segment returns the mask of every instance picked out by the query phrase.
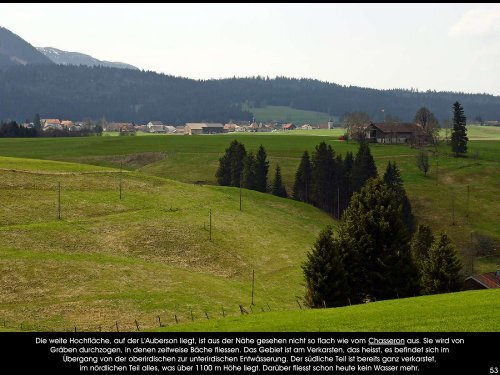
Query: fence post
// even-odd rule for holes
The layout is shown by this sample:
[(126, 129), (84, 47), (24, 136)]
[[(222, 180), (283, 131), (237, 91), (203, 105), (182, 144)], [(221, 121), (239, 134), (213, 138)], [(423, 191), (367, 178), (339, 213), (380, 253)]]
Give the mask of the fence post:
[(298, 299), (296, 300), (298, 305), (301, 310), (302, 310), (302, 307)]
[(209, 213), (209, 227), (210, 235), (209, 240), (212, 241), (212, 213), (210, 208)]
[(175, 317), (176, 324), (178, 324), (178, 319), (176, 314), (174, 314), (174, 319)]
[(137, 320), (135, 320), (135, 324), (138, 332), (140, 329), (139, 328), (139, 324)]
[(209, 316), (207, 312), (205, 310), (205, 314), (208, 321), (209, 320)]
[(118, 333), (119, 331), (118, 322), (116, 322), (115, 326), (116, 324), (116, 329)]
[(222, 316), (225, 317), (225, 311), (223, 305), (222, 308)]
[(157, 318), (158, 316), (159, 327), (163, 327), (163, 325), (162, 325), (160, 316), (158, 314)]
[(267, 305), (269, 311), (271, 311), (269, 304), (266, 302), (266, 306)]
[(192, 309), (190, 309), (191, 320), (194, 322), (194, 318)]

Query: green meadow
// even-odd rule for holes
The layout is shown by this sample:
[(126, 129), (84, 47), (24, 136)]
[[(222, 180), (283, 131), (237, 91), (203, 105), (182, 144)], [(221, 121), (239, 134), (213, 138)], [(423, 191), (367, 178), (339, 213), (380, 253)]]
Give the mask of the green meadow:
[(500, 290), (486, 290), (482, 291), (473, 291), (382, 301), (372, 303), (338, 308), (299, 310), (298, 305), (296, 310), (282, 311), (261, 312), (222, 319), (212, 319), (207, 321), (181, 324), (173, 324), (157, 330), (162, 331), (213, 331), (220, 332), (243, 331), (257, 332), (268, 331), (282, 332), (287, 331), (295, 332), (374, 331), (386, 332), (390, 331), (429, 332), (436, 331), (461, 332), (500, 331), (500, 323), (497, 312), (500, 307)]
[[(239, 189), (214, 186), (218, 160), (232, 139), (238, 139), (254, 152), (261, 144), (266, 148), (271, 164), (270, 178), (277, 163), (281, 166), (287, 189), (291, 191), (294, 175), (303, 151), (312, 152), (319, 142), (325, 141), (341, 154), (358, 149), (356, 143), (340, 141), (334, 130), (332, 134), (235, 134), (200, 136), (98, 137), (78, 138), (0, 139), (0, 239), (0, 328), (6, 330), (116, 330), (117, 321), (121, 330), (136, 330), (135, 319), (143, 329), (154, 329), (161, 322), (166, 325), (202, 320), (219, 325), (211, 318), (226, 316), (225, 321), (244, 319), (228, 330), (251, 330), (253, 326), (281, 330), (270, 323), (259, 323), (258, 319), (275, 316), (275, 311), (298, 310), (297, 299), (303, 295), (301, 264), (320, 230), (333, 220), (326, 214), (309, 205), (243, 189), (241, 212), (239, 208)], [(466, 273), (492, 271), (498, 268), (499, 256), (475, 257), (470, 238), (477, 234), (490, 237), (498, 248), (500, 229), (496, 223), (500, 205), (497, 197), (500, 193), (500, 140), (474, 140), (469, 142), (470, 158), (452, 158), (446, 145), (440, 146), (439, 154), (431, 155), (431, 170), (426, 177), (415, 166), (416, 150), (400, 145), (371, 145), (380, 174), (389, 160), (397, 162), (418, 220), (450, 234), (462, 254)], [(256, 272), (254, 316), (240, 318), (239, 304), (250, 310), (252, 270)], [(301, 319), (299, 314), (329, 314), (326, 310), (284, 312), (285, 323)], [(321, 324), (303, 329), (343, 330), (348, 327)], [(472, 312), (477, 301), (467, 293), (456, 295), (470, 302)], [(61, 186), (61, 221), (57, 209), (59, 182)], [(464, 320), (463, 327), (474, 330), (480, 325)], [(332, 313), (354, 311), (366, 306), (354, 306), (349, 310), (333, 309)], [(405, 330), (406, 325), (395, 323), (388, 330)], [(377, 303), (366, 307), (397, 303), (402, 300)], [(212, 213), (212, 241), (210, 237), (210, 209)], [(498, 305), (498, 293), (489, 298)], [(123, 196), (118, 198), (121, 183)]]

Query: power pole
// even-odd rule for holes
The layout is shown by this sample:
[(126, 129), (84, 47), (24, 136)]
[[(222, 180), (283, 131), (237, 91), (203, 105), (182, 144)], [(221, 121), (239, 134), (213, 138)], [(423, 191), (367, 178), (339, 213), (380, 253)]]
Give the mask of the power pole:
[(252, 276), (252, 303), (250, 304), (254, 305), (254, 282), (255, 272), (253, 269)]
[(210, 236), (209, 238), (211, 242), (212, 240), (212, 213), (210, 208), (209, 213), (209, 230)]
[(61, 220), (61, 184), (62, 183), (58, 182), (58, 220)]

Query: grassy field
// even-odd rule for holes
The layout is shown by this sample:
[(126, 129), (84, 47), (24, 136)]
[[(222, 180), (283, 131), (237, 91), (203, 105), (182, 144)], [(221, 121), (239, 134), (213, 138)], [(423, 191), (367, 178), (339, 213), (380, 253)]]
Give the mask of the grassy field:
[[(125, 168), (149, 175), (191, 183), (198, 181), (214, 184), (218, 160), (232, 139), (238, 139), (244, 143), (248, 150), (256, 151), (261, 143), (267, 149), (271, 165), (271, 177), (277, 163), (281, 166), (284, 181), (289, 192), (293, 185), (294, 175), (303, 150), (313, 151), (318, 142), (324, 141), (331, 145), (336, 152), (344, 155), (348, 151), (357, 152), (357, 143), (340, 141), (334, 136), (310, 136), (306, 135), (286, 136), (278, 134), (233, 134), (206, 136), (99, 137), (54, 139), (1, 139), (0, 155), (67, 161), (117, 168), (122, 161)], [(500, 141), (469, 141), (469, 153), (477, 158), (455, 158), (448, 156), (449, 146), (441, 145), (439, 156), (431, 156), (431, 170), (426, 178), (415, 166), (415, 157), (418, 151), (403, 145), (375, 145), (370, 146), (381, 174), (389, 160), (396, 161), (401, 170), (405, 185), (416, 213), (421, 222), (431, 224), (434, 228), (447, 231), (457, 243), (469, 262), (471, 232), (489, 236), (498, 242), (500, 238), (500, 228), (496, 223), (497, 214), (500, 210), (500, 201), (494, 198), (500, 194)], [(455, 220), (453, 224), (452, 196), (454, 201)], [(471, 191), (467, 201), (467, 185)]]
[[(467, 125), (467, 133), (469, 140), (500, 140), (500, 127), (487, 126), (471, 125)], [(446, 134), (446, 129), (441, 129), (439, 134), (443, 139)]]
[(235, 317), (169, 326), (158, 330), (165, 331), (216, 331), (221, 332), (248, 331), (261, 332), (270, 331), (278, 332), (289, 331), (293, 332), (376, 331), (446, 331), (450, 332), (465, 331), (472, 332), (476, 331), (499, 332), (500, 328), (500, 290), (483, 290), (392, 300), (332, 309), (300, 310), (280, 312), (263, 312)]
[[(172, 323), (175, 314), (182, 323), (191, 320), (191, 310), (195, 319), (222, 314), (237, 316), (239, 303), (249, 308), (251, 272), (256, 271), (256, 309), (287, 310), (297, 308), (296, 297), (303, 293), (300, 265), (319, 230), (332, 221), (327, 215), (308, 205), (255, 192), (243, 190), (243, 212), (239, 211), (239, 189), (212, 186), (219, 158), (232, 139), (238, 138), (250, 150), (256, 151), (261, 143), (267, 149), (272, 169), (279, 163), (289, 191), (302, 153), (324, 140), (340, 154), (358, 149), (356, 144), (339, 141), (336, 135), (288, 135), (274, 134), (236, 134), (204, 136), (96, 137), (80, 138), (0, 139), (0, 191), (2, 198), (0, 209), (0, 326), (6, 320), (6, 329), (63, 329), (96, 330), (100, 324), (104, 330), (114, 330), (117, 320), (122, 329), (135, 330), (134, 319), (145, 329), (156, 327), (159, 315), (164, 323)], [(414, 164), (417, 151), (405, 146), (373, 145), (372, 150), (380, 173), (390, 159), (397, 162), (419, 221), (448, 232), (461, 250), (467, 266), (472, 265), (471, 232), (489, 236), (495, 240), (498, 248), (500, 229), (496, 223), (500, 205), (497, 197), (500, 193), (500, 141), (470, 141), (469, 150), (476, 158), (454, 158), (447, 155), (448, 147), (442, 145), (440, 155), (431, 157), (432, 170), (425, 178)], [(475, 272), (492, 271), (498, 267), (498, 256), (474, 260)], [(57, 220), (57, 185), (60, 181), (62, 188), (62, 220)], [(213, 241), (208, 241), (209, 209), (213, 211)], [(118, 193), (120, 175), (123, 182), (124, 199), (120, 201)], [(205, 181), (210, 185), (196, 186), (193, 181)], [(452, 224), (452, 196), (456, 223)], [(436, 161), (440, 166), (436, 185)], [(467, 205), (467, 184), (470, 188), (470, 199)], [(120, 174), (119, 167), (122, 162), (125, 172)]]
[(305, 124), (316, 125), (320, 123), (327, 123), (331, 117), (326, 113), (295, 109), (290, 107), (282, 106), (266, 106), (259, 108), (251, 108), (249, 109), (254, 116), (257, 122), (292, 122), (297, 125), (301, 125)]
[[(9, 168), (1, 169), (0, 246), (0, 324), (5, 320), (7, 328), (24, 329), (97, 329), (98, 325), (109, 331), (117, 320), (122, 328), (132, 330), (136, 318), (144, 328), (155, 326), (158, 315), (167, 321), (177, 314), (180, 320), (186, 320), (193, 309), (195, 314), (218, 313), (224, 308), (226, 314), (237, 314), (239, 304), (250, 304), (252, 269), (256, 272), (255, 303), (263, 306), (269, 304), (275, 308), (286, 309), (295, 305), (295, 296), (302, 294), (300, 264), (319, 230), (331, 221), (326, 214), (301, 203), (251, 191), (243, 193), (243, 211), (239, 211), (239, 189), (187, 184), (134, 172), (123, 173), (123, 200), (119, 199), (119, 175), (116, 170), (103, 171), (101, 167), (73, 165), (69, 163), (2, 158), (0, 164)], [(56, 186), (61, 182), (62, 220), (57, 220), (57, 197)], [(209, 209), (212, 209), (213, 239), (209, 240)]]

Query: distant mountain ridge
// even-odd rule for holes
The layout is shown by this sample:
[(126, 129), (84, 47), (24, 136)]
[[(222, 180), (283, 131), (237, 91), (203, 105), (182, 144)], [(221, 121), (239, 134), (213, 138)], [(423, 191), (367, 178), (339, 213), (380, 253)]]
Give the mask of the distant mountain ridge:
[(9, 30), (0, 26), (0, 66), (26, 65), (33, 64), (52, 64), (52, 61), (30, 44), (20, 37)]
[(108, 67), (124, 69), (130, 69), (139, 70), (138, 68), (132, 65), (120, 62), (113, 62), (102, 60), (100, 60), (89, 55), (77, 52), (71, 52), (65, 51), (52, 47), (36, 47), (37, 50), (56, 64), (69, 65), (103, 66)]

